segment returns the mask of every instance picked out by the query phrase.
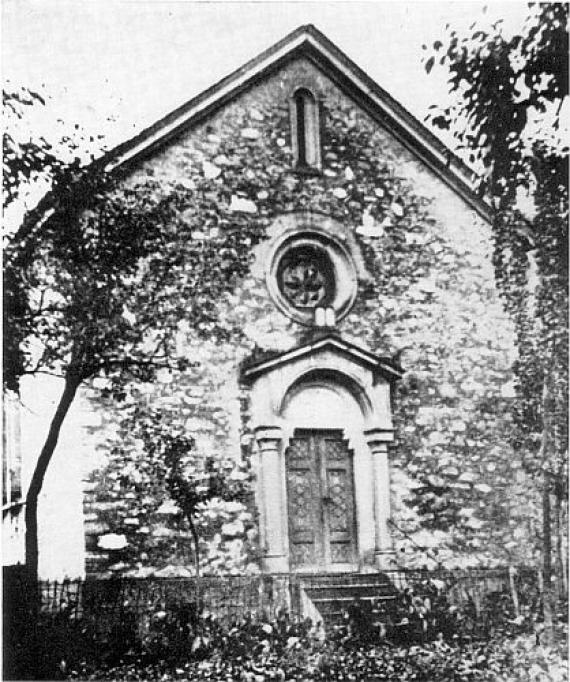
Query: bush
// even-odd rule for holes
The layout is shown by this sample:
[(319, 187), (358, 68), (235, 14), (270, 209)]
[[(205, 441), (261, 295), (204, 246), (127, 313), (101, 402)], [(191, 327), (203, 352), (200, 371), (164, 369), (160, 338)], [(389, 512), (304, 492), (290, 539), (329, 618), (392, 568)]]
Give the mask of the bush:
[(90, 670), (85, 666), (71, 675), (72, 679), (171, 680), (214, 680), (222, 682), (261, 682), (272, 680), (284, 682), (325, 680), (330, 681), (373, 682), (383, 680), (426, 682), (489, 682), (493, 681), (562, 682), (566, 664), (563, 652), (546, 649), (537, 645), (533, 634), (515, 638), (495, 637), (489, 641), (470, 642), (465, 640), (448, 643), (441, 633), (434, 641), (404, 646), (389, 641), (387, 637), (375, 641), (368, 635), (360, 639), (353, 625), (345, 625), (325, 639), (322, 631), (306, 620), (292, 619), (284, 612), (273, 620), (248, 618), (224, 627), (211, 618), (201, 620), (188, 634), (184, 647), (178, 650), (178, 655), (152, 660), (148, 653), (130, 658), (120, 666), (103, 666)]
[(285, 682), (339, 681), (362, 682), (378, 682), (382, 680), (397, 680), (401, 682), (540, 682), (561, 682), (566, 679), (565, 658), (557, 652), (536, 646), (532, 637), (527, 636), (511, 640), (496, 640), (475, 645), (451, 646), (441, 641), (413, 647), (372, 646), (349, 649), (326, 642), (295, 642), (279, 652), (264, 639), (247, 655), (228, 657), (218, 649), (205, 659), (180, 661), (176, 665), (168, 666), (161, 662), (144, 666), (136, 661), (119, 667), (105, 668), (73, 675), (73, 679), (110, 680), (181, 680), (231, 682), (264, 682), (270, 680)]
[(515, 617), (510, 595), (502, 592), (492, 592), (485, 596), (478, 608), (469, 594), (460, 605), (450, 603), (445, 593), (445, 585), (440, 586), (427, 578), (413, 586), (397, 592), (394, 599), (387, 601), (361, 601), (357, 599), (346, 610), (343, 623), (335, 629), (335, 636), (345, 643), (368, 644), (386, 641), (395, 645), (406, 646), (421, 644), (439, 639), (457, 644), (502, 636), (513, 636), (534, 631), (536, 624), (536, 608), (522, 607), (521, 615)]
[(196, 606), (192, 603), (182, 603), (154, 612), (150, 618), (148, 629), (136, 642), (132, 652), (138, 660), (148, 663), (163, 660), (168, 663), (187, 655), (192, 642), (204, 629), (208, 630), (208, 623), (201, 621)]
[[(515, 619), (508, 593), (493, 592), (477, 604), (466, 594), (460, 606), (449, 604), (442, 584), (425, 579), (397, 593), (393, 599), (373, 603), (356, 599), (345, 612), (343, 621), (324, 635), (323, 629), (281, 611), (276, 618), (243, 618), (225, 626), (213, 616), (206, 616), (193, 606), (190, 595), (175, 593), (148, 596), (144, 602), (119, 587), (110, 594), (106, 584), (103, 601), (97, 589), (84, 595), (81, 611), (73, 601), (62, 602), (57, 613), (40, 613), (35, 628), (21, 621), (11, 658), (18, 663), (29, 660), (32, 666), (18, 665), (18, 675), (5, 676), (20, 679), (58, 679), (67, 675), (79, 679), (175, 679), (182, 678), (257, 682), (261, 679), (292, 680), (371, 680), (380, 679), (449, 680), (492, 679), (490, 670), (503, 671), (518, 664), (524, 672), (555, 669), (558, 654), (545, 654), (528, 664), (528, 657), (535, 654), (541, 627), (536, 617), (535, 600), (521, 605), (521, 614)], [(521, 642), (531, 642), (530, 648), (522, 648)]]

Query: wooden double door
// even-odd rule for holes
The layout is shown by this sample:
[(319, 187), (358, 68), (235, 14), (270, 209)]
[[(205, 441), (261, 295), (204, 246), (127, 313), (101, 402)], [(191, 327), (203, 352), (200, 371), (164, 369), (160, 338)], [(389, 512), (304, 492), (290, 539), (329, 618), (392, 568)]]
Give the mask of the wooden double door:
[(341, 431), (325, 430), (296, 430), (286, 451), (286, 473), (290, 560), (291, 570), (301, 571), (353, 570), (356, 559), (356, 536), (353, 461), (353, 455)]

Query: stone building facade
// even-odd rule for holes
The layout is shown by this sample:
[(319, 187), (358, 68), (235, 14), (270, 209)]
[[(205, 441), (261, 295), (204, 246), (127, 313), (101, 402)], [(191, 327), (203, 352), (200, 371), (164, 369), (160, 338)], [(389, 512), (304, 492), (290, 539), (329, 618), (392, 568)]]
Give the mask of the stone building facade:
[[(471, 172), (418, 122), (312, 26), (302, 27), (266, 52), (108, 156), (109, 167), (122, 168), (124, 187), (150, 187), (154, 196), (176, 196), (178, 220), (197, 245), (206, 278), (208, 260), (247, 252), (243, 273), (213, 302), (212, 315), (228, 334), (208, 337), (207, 321), (196, 324), (192, 309), (180, 331), (180, 352), (191, 362), (185, 373), (162, 373), (157, 382), (133, 388), (129, 406), (119, 408), (101, 394), (102, 380), (85, 389), (64, 432), (40, 504), (40, 572), (51, 575), (114, 571), (138, 575), (189, 574), (188, 540), (165, 490), (145, 466), (144, 453), (130, 432), (126, 415), (142, 405), (170, 416), (195, 438), (196, 458), (216, 457), (235, 462), (253, 479), (250, 504), (211, 505), (204, 513), (204, 571), (349, 572), (443, 561), (481, 564), (519, 560), (527, 550), (524, 541), (532, 532), (532, 494), (509, 440), (513, 338), (492, 278), (489, 208), (473, 193)], [(71, 501), (67, 509), (53, 503), (63, 479)], [(71, 529), (64, 548), (60, 531), (63, 523)]]

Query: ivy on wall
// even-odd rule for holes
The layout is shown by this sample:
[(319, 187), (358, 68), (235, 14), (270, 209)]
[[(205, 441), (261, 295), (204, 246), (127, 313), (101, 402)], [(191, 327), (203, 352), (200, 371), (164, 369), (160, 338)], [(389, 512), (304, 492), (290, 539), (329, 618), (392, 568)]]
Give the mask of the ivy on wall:
[[(353, 310), (339, 325), (339, 332), (381, 354), (401, 352), (407, 373), (393, 396), (398, 441), (391, 461), (398, 472), (393, 483), (395, 522), (404, 532), (394, 532), (401, 563), (430, 563), (434, 549), (440, 560), (475, 563), (522, 559), (532, 555), (534, 529), (525, 477), (508, 443), (512, 423), (509, 410), (510, 327), (503, 317), (481, 250), (451, 236), (431, 211), (435, 185), (405, 152), (320, 75), (310, 72), (327, 94), (322, 176), (305, 176), (292, 173), (288, 107), (281, 97), (281, 79), (292, 82), (311, 68), (301, 63), (257, 87), (142, 165), (125, 180), (125, 187), (147, 186), (153, 202), (165, 202), (170, 206), (172, 251), (181, 257), (169, 274), (164, 294), (182, 317), (180, 353), (198, 366), (168, 384), (171, 399), (185, 410), (184, 422), (196, 439), (198, 456), (238, 459), (249, 454), (253, 437), (248, 428), (248, 394), (237, 385), (238, 364), (253, 353), (291, 348), (303, 338), (304, 331), (276, 310), (261, 279), (249, 268), (273, 218), (285, 212), (306, 209), (321, 211), (353, 227), (373, 281), (360, 292)], [(170, 552), (141, 533), (136, 537), (137, 552), (147, 554), (146, 566), (184, 561), (178, 549)], [(415, 182), (405, 181), (401, 159), (414, 164)], [(465, 208), (465, 229), (483, 230)], [(120, 514), (106, 520), (110, 529), (122, 522)], [(157, 507), (152, 495), (147, 497), (147, 507)], [(516, 536), (522, 526), (527, 545)], [(144, 398), (150, 405), (159, 392)], [(144, 551), (145, 543), (161, 550)]]

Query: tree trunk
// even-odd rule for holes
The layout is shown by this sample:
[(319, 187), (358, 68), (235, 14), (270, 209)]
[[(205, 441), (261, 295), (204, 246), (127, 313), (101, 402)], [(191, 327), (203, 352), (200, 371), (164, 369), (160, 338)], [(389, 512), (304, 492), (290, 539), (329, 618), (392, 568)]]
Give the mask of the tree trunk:
[(43, 484), (46, 472), (57, 444), (62, 424), (69, 410), (81, 381), (78, 376), (67, 374), (63, 392), (51, 423), (47, 437), (35, 466), (26, 498), (25, 519), (25, 547), (27, 572), (32, 581), (38, 581), (38, 525), (37, 512), (38, 500)]
[(200, 562), (199, 539), (193, 519), (189, 516), (188, 517), (189, 525), (193, 540), (194, 548), (195, 581), (196, 616), (198, 616), (200, 611), (201, 586), (200, 571)]

